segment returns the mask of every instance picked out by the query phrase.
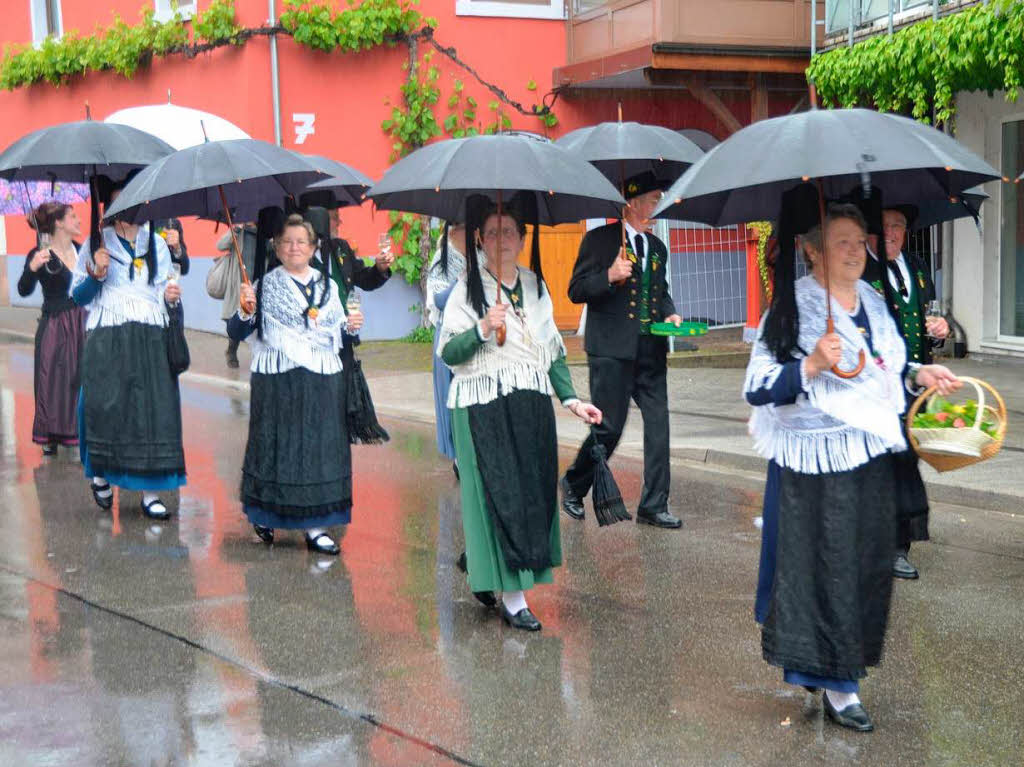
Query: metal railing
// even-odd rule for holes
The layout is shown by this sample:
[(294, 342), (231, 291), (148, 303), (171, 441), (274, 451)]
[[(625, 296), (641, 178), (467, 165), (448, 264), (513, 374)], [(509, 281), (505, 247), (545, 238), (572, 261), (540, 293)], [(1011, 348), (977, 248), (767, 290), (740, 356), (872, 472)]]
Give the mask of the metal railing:
[[(846, 30), (848, 44), (852, 45), (855, 33), (858, 28), (887, 19), (887, 32), (892, 35), (894, 23), (899, 21), (899, 16), (906, 12), (924, 9), (930, 6), (932, 10), (932, 17), (938, 19), (940, 6), (947, 4), (947, 0), (825, 0), (825, 35), (836, 35)], [(817, 10), (812, 3), (812, 12)]]

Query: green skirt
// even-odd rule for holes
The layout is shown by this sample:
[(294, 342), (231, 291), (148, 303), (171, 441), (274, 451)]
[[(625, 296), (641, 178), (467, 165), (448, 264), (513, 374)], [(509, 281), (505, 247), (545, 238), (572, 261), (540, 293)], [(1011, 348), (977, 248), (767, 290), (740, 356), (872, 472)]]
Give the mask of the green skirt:
[[(487, 508), (485, 492), (476, 459), (476, 452), (469, 424), (469, 414), (465, 408), (455, 408), (452, 412), (452, 428), (460, 477), (462, 515), (467, 559), (468, 579), (471, 591), (490, 591), (501, 592), (531, 589), (537, 583), (553, 583), (553, 568), (511, 571), (507, 566)], [(562, 559), (558, 513), (556, 508), (550, 531), (551, 560), (554, 566), (560, 566)]]

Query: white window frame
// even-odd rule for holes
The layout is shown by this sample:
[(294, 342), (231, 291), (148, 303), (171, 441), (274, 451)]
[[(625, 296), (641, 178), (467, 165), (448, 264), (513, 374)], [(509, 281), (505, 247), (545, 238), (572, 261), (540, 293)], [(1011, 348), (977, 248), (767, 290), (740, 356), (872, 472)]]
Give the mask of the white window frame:
[[(174, 12), (174, 0), (154, 0), (154, 5), (155, 13), (154, 18), (158, 21), (164, 22), (173, 18)], [(197, 0), (178, 0), (177, 5), (177, 10), (184, 20), (191, 19), (197, 12)]]
[(546, 4), (529, 5), (498, 0), (456, 0), (455, 16), (507, 17), (514, 18), (556, 20), (565, 21), (565, 0), (547, 0)]
[[(37, 46), (42, 44), (44, 40), (49, 37), (48, 30), (40, 29), (37, 20), (37, 10), (41, 5), (45, 17), (45, 6), (48, 0), (29, 0), (29, 10), (31, 23), (33, 44)], [(52, 36), (56, 40), (60, 40), (63, 35), (63, 28), (62, 9), (60, 0), (57, 0), (56, 4), (57, 20), (57, 29), (56, 34)]]

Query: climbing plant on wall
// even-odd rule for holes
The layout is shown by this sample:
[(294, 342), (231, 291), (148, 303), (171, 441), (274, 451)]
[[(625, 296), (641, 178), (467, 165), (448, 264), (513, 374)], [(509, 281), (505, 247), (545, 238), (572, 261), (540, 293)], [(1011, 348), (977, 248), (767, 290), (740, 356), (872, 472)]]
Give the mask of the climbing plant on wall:
[(891, 35), (876, 35), (850, 46), (843, 46), (815, 56), (808, 67), (808, 77), (813, 80), (824, 103), (843, 107), (870, 106), (886, 111), (909, 112), (917, 119), (928, 122), (947, 123), (954, 117), (954, 95), (959, 91), (1005, 91), (1007, 100), (1016, 101), (1021, 84), (1024, 61), (1024, 3), (1007, 0), (993, 0), (948, 15), (936, 21), (929, 19), (917, 22)]

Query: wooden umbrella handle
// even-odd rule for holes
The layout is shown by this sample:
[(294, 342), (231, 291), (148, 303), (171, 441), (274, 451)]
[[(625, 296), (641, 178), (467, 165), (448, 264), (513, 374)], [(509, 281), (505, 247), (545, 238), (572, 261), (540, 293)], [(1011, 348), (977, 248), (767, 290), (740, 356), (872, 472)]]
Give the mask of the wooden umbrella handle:
[[(497, 288), (496, 303), (500, 305), (502, 303), (502, 266), (501, 262), (502, 254), (502, 191), (500, 188), (497, 192), (497, 260), (496, 268), (497, 272)], [(505, 344), (507, 336), (506, 328), (504, 324), (495, 329), (496, 344), (500, 347)]]
[[(242, 284), (247, 285), (252, 285), (247, 273), (239, 244), (234, 229), (229, 207), (227, 203), (226, 196), (222, 186), (217, 186), (225, 216), (226, 221), (231, 239), (233, 250), (238, 262), (242, 276)], [(247, 302), (240, 298), (239, 301), (240, 308), (247, 314), (252, 315), (255, 311), (255, 303), (251, 301)]]
[[(831, 371), (838, 377), (845, 379), (850, 379), (855, 377), (861, 373), (866, 364), (866, 356), (863, 350), (859, 350), (858, 355), (858, 365), (851, 371), (844, 371), (836, 365), (831, 366)], [(834, 332), (834, 324), (833, 320), (830, 316), (827, 320), (826, 332), (830, 334)]]

